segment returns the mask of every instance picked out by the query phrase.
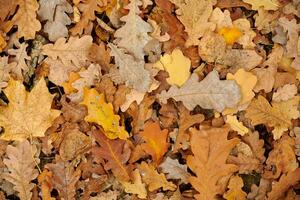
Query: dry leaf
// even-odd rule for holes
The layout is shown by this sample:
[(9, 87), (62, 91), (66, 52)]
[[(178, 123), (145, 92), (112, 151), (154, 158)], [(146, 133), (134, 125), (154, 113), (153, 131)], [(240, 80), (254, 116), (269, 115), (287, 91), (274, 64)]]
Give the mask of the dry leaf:
[(157, 63), (154, 64), (154, 68), (155, 67), (161, 70), (166, 70), (169, 74), (169, 78), (166, 79), (169, 84), (171, 85), (175, 85), (179, 87), (180, 87), (187, 81), (190, 76), (190, 72), (191, 62), (188, 58), (184, 56), (180, 49), (175, 49), (170, 55), (168, 54), (164, 54)]
[(284, 131), (288, 130), (289, 126), (292, 125), (291, 122), (292, 119), (297, 119), (299, 116), (299, 112), (297, 109), (299, 102), (299, 98), (294, 96), (294, 98), (284, 102), (272, 103), (272, 107), (269, 103), (263, 96), (258, 96), (258, 99), (253, 100), (247, 109), (245, 117), (251, 119), (252, 125), (265, 124), (269, 126), (274, 127), (274, 130), (272, 131), (274, 139), (279, 139), (282, 135)]
[(59, 58), (65, 66), (74, 65), (79, 68), (86, 66), (89, 54), (89, 50), (92, 44), (92, 40), (93, 40), (91, 36), (86, 35), (80, 38), (76, 37), (70, 37), (67, 43), (65, 38), (60, 38), (54, 43), (56, 44), (47, 44), (42, 47), (42, 54), (46, 55), (52, 58), (53, 59), (57, 59)]
[(126, 86), (130, 87), (137, 90), (141, 92), (145, 92), (149, 90), (151, 83), (150, 72), (144, 69), (144, 64), (145, 64), (143, 60), (136, 60), (130, 55), (125, 53), (125, 51), (112, 44), (107, 45), (109, 46), (111, 50), (111, 54), (115, 59), (116, 66), (119, 68), (119, 72), (121, 77), (126, 84)]
[(37, 153), (37, 148), (26, 140), (23, 141), (17, 143), (16, 146), (8, 145), (6, 150), (6, 154), (8, 158), (3, 160), (4, 163), (9, 171), (3, 174), (2, 175), (4, 179), (10, 182), (14, 185), (13, 189), (18, 192), (18, 197), (23, 200), (32, 200), (32, 193), (31, 191), (36, 184), (30, 182), (35, 179), (36, 179), (38, 175), (38, 170), (34, 168), (39, 163), (39, 159), (35, 157)]
[(8, 57), (0, 57), (0, 92), (1, 92), (3, 88), (7, 87), (9, 78), (10, 67), (8, 65)]
[(159, 174), (151, 164), (147, 164), (146, 162), (142, 162), (139, 166), (138, 164), (138, 168), (142, 176), (142, 180), (148, 185), (148, 190), (151, 192), (156, 190), (160, 188), (165, 191), (169, 190), (173, 191), (177, 188), (176, 187), (172, 182), (168, 182), (164, 174)]
[[(223, 177), (231, 174), (236, 171), (237, 171), (238, 167), (234, 165), (230, 164), (226, 164), (226, 160), (231, 150), (239, 141), (237, 138), (229, 140), (227, 140), (227, 136), (230, 128), (222, 127), (224, 128), (212, 128), (205, 130), (201, 130), (191, 129), (192, 136), (191, 137), (191, 148), (194, 155), (187, 156), (187, 165), (196, 175), (189, 178), (189, 181), (192, 185), (200, 194), (193, 195), (195, 198), (200, 200), (211, 200), (216, 198), (216, 195), (220, 193), (219, 188), (218, 181)], [(204, 148), (199, 148), (200, 145)]]
[(52, 182), (51, 184), (52, 173), (45, 169), (42, 173), (39, 174), (38, 178), (38, 182), (41, 188), (41, 192), (42, 194), (41, 196), (43, 200), (55, 200), (55, 198), (52, 198), (51, 195), (51, 191), (53, 187)]
[(276, 92), (273, 93), (272, 101), (277, 102), (290, 100), (291, 99), (295, 96), (296, 96), (297, 92), (297, 86), (294, 84), (287, 84), (282, 87), (278, 88)]
[(256, 68), (251, 71), (257, 76), (257, 80), (258, 80), (256, 85), (254, 89), (255, 92), (257, 92), (261, 90), (264, 90), (266, 93), (271, 92), (274, 85), (275, 79), (275, 75), (277, 71), (278, 70), (274, 67), (271, 67), (267, 68)]
[(21, 140), (26, 138), (39, 137), (43, 137), (45, 132), (52, 124), (54, 120), (61, 112), (57, 110), (52, 110), (51, 107), (53, 96), (49, 93), (45, 83), (44, 79), (40, 80), (32, 90), (30, 93), (26, 91), (24, 86), (20, 81), (15, 81), (11, 79), (7, 87), (4, 91), (9, 100), (8, 106), (1, 108), (0, 122), (0, 126), (4, 126), (5, 131), (0, 138), (6, 140)]
[(261, 178), (260, 181), (259, 186), (258, 186), (254, 184), (251, 187), (251, 191), (252, 192), (248, 193), (247, 198), (251, 200), (261, 200), (265, 198), (267, 193), (271, 188), (271, 182), (269, 180)]
[(230, 189), (222, 196), (227, 200), (246, 200), (247, 193), (245, 193), (242, 189), (243, 185), (244, 186), (242, 178), (241, 178), (238, 176), (233, 176), (232, 178), (231, 176), (228, 187)]
[(279, 7), (280, 6), (277, 0), (243, 0), (244, 2), (252, 5), (252, 10), (257, 10), (261, 7), (262, 7), (266, 10), (277, 10)]
[(169, 145), (167, 141), (168, 133), (167, 129), (161, 130), (160, 127), (159, 122), (154, 122), (148, 121), (144, 126), (144, 131), (140, 132), (139, 134), (145, 142), (146, 143), (141, 144), (142, 149), (146, 152), (152, 156), (153, 161), (158, 165), (161, 160), (161, 159), (168, 149)]
[(187, 171), (187, 166), (185, 165), (180, 164), (177, 159), (171, 159), (170, 157), (166, 157), (168, 158), (159, 166), (161, 169), (163, 173), (168, 174), (165, 176), (169, 179), (178, 179), (182, 182), (184, 183), (188, 183), (188, 179), (190, 176), (188, 172)]
[(143, 20), (139, 15), (141, 12), (138, 7), (142, 5), (142, 3), (140, 0), (130, 0), (130, 3), (124, 8), (129, 10), (129, 11), (128, 15), (124, 16), (119, 19), (124, 22), (126, 24), (116, 31), (114, 35), (116, 39), (114, 42), (117, 46), (125, 49), (137, 59), (142, 60), (144, 59), (144, 54), (145, 56), (144, 49), (145, 45), (151, 40), (151, 37), (147, 34), (152, 31), (152, 26)]
[(95, 156), (99, 156), (107, 161), (104, 165), (105, 170), (112, 170), (112, 173), (121, 181), (129, 181), (130, 179), (130, 170), (129, 166), (126, 165), (126, 163), (129, 159), (131, 152), (125, 140), (122, 140), (118, 139), (114, 140), (108, 139), (101, 131), (97, 131), (95, 129), (92, 133), (97, 142), (100, 146), (97, 146), (93, 147), (92, 152)]
[(187, 32), (189, 37), (188, 38), (186, 42), (186, 46), (198, 45), (199, 41), (199, 38), (203, 36), (205, 32), (212, 31), (214, 31), (215, 27), (215, 23), (208, 22), (208, 20), (213, 10), (213, 5), (212, 1), (202, 0), (188, 0), (184, 1), (178, 0), (169, 0), (173, 3), (179, 8), (176, 12), (177, 15), (179, 19), (185, 27), (185, 31)]
[(49, 163), (44, 167), (47, 169), (52, 173), (52, 177), (51, 182), (53, 186), (58, 192), (61, 199), (74, 199), (76, 193), (75, 186), (79, 179), (81, 174), (81, 170), (75, 170), (73, 166), (70, 163), (62, 161), (59, 157), (56, 157), (56, 163)]
[(192, 110), (198, 105), (206, 109), (214, 109), (220, 112), (229, 107), (230, 108), (235, 107), (238, 103), (241, 96), (239, 87), (235, 81), (229, 80), (219, 80), (218, 71), (212, 71), (200, 82), (198, 82), (198, 78), (196, 74), (192, 74), (189, 80), (180, 88), (173, 86), (167, 91), (169, 92), (164, 91), (158, 96), (163, 103), (167, 103), (167, 99), (172, 98), (178, 101), (182, 101), (185, 107)]
[(228, 115), (227, 115), (225, 120), (227, 124), (229, 124), (232, 130), (237, 131), (239, 135), (243, 136), (249, 132), (248, 128), (243, 125), (243, 123), (238, 121), (236, 116)]
[(84, 105), (88, 108), (88, 115), (84, 118), (88, 122), (94, 122), (100, 125), (101, 125), (104, 130), (105, 135), (110, 139), (120, 138), (121, 139), (125, 139), (128, 137), (128, 133), (126, 131), (124, 127), (119, 125), (120, 118), (119, 116), (114, 114), (114, 112), (113, 107), (111, 103), (106, 103), (103, 94), (99, 94), (94, 88), (90, 89), (84, 88), (84, 100), (79, 104)]
[(140, 173), (138, 169), (135, 169), (132, 173), (134, 182), (133, 183), (127, 182), (121, 182), (125, 189), (126, 194), (127, 193), (136, 194), (139, 198), (144, 199), (148, 198), (147, 197), (147, 193), (146, 186), (142, 181), (142, 179)]

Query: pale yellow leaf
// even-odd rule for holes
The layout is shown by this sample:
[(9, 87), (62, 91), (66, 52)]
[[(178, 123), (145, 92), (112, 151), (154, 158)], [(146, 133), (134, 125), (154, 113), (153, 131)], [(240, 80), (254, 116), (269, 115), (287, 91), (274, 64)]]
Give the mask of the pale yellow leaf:
[(232, 130), (237, 131), (239, 135), (243, 136), (249, 132), (248, 128), (243, 125), (243, 123), (238, 121), (236, 116), (228, 115), (226, 117), (226, 124), (227, 122), (230, 126)]
[(141, 176), (139, 171), (140, 170), (136, 169), (132, 172), (134, 182), (133, 183), (127, 182), (121, 182), (121, 183), (124, 187), (125, 188), (125, 192), (133, 194), (136, 194), (139, 198), (144, 199), (146, 199), (147, 195), (146, 185), (142, 182)]
[(252, 9), (254, 10), (258, 10), (261, 6), (262, 7), (266, 10), (277, 10), (279, 7), (280, 6), (278, 2), (276, 1), (278, 0), (243, 0), (244, 2), (249, 4), (252, 5)]

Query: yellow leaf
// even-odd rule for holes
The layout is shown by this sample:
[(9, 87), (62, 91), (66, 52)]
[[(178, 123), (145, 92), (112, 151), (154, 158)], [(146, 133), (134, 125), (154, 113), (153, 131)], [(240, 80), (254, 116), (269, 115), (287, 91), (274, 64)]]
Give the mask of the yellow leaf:
[(185, 57), (180, 49), (174, 49), (170, 56), (168, 53), (161, 57), (160, 61), (156, 62), (154, 66), (159, 69), (163, 70), (163, 69), (167, 71), (169, 74), (169, 78), (167, 78), (167, 82), (171, 85), (176, 85), (180, 87), (181, 86), (185, 83), (190, 76), (190, 70), (191, 62), (189, 58)]
[(224, 27), (222, 28), (217, 32), (221, 35), (222, 35), (226, 43), (226, 44), (231, 45), (233, 45), (242, 35), (242, 33), (238, 28), (234, 27), (230, 28), (228, 27)]
[(95, 89), (90, 89), (84, 88), (84, 99), (81, 103), (82, 105), (86, 105), (88, 109), (88, 116), (85, 117), (85, 120), (89, 122), (93, 122), (98, 124), (101, 125), (105, 132), (105, 135), (110, 139), (117, 139), (115, 138), (126, 139), (128, 136), (128, 134), (124, 128), (124, 127), (119, 125), (120, 116), (114, 114), (113, 109), (113, 107), (111, 103), (106, 103), (103, 94), (99, 94)]
[(299, 116), (298, 106), (299, 102), (299, 96), (295, 97), (287, 101), (282, 102), (278, 102), (272, 103), (272, 107), (269, 103), (263, 96), (258, 96), (258, 99), (253, 100), (248, 108), (247, 108), (245, 116), (251, 120), (253, 125), (265, 124), (274, 128), (273, 132), (273, 136), (275, 140), (279, 139), (282, 135), (284, 131), (288, 130), (289, 126), (292, 126), (291, 119), (297, 119)]
[(279, 4), (278, 4), (277, 0), (243, 0), (244, 2), (249, 4), (252, 5), (252, 9), (254, 10), (258, 10), (260, 8), (258, 7), (262, 7), (266, 10), (277, 10), (279, 8)]
[(248, 128), (243, 125), (243, 123), (238, 121), (236, 116), (228, 115), (226, 117), (226, 124), (227, 122), (230, 126), (232, 130), (237, 131), (239, 135), (243, 136), (249, 132)]
[(230, 189), (222, 196), (227, 200), (245, 200), (247, 195), (242, 189), (243, 185), (243, 180), (238, 176), (234, 176), (230, 179), (228, 187)]
[(134, 183), (126, 182), (122, 182), (120, 183), (124, 186), (126, 194), (127, 193), (135, 194), (141, 199), (146, 199), (147, 195), (147, 191), (145, 187), (145, 184), (142, 182), (140, 173), (138, 169), (135, 169), (132, 173), (133, 175)]
[(2, 52), (4, 48), (5, 48), (7, 44), (3, 36), (0, 34), (0, 52)]
[(76, 91), (76, 90), (72, 85), (74, 82), (80, 78), (80, 75), (79, 74), (75, 72), (71, 72), (69, 78), (68, 82), (64, 82), (62, 85), (64, 89), (64, 91), (66, 94), (70, 94)]
[(0, 108), (0, 127), (3, 126), (5, 131), (0, 138), (4, 140), (20, 140), (33, 137), (43, 137), (45, 132), (52, 124), (55, 118), (60, 115), (60, 111), (56, 110), (52, 110), (51, 107), (53, 96), (49, 92), (45, 82), (43, 78), (35, 86), (30, 93), (26, 91), (24, 85), (18, 81), (10, 80), (7, 87), (4, 91), (9, 101), (8, 106)]

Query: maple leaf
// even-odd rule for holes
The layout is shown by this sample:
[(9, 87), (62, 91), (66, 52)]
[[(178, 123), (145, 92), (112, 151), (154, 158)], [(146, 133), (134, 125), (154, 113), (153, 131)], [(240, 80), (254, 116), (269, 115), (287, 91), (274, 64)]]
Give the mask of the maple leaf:
[(38, 14), (42, 21), (46, 21), (47, 20), (46, 24), (44, 26), (44, 30), (49, 36), (49, 40), (52, 41), (56, 41), (58, 38), (63, 37), (67, 37), (68, 35), (68, 30), (66, 26), (71, 24), (71, 20), (67, 14), (68, 13), (72, 13), (73, 11), (72, 6), (65, 0), (42, 0), (38, 3), (40, 3), (40, 7), (38, 11)]
[(138, 168), (142, 176), (142, 180), (148, 185), (148, 190), (151, 192), (161, 188), (165, 191), (169, 190), (173, 191), (177, 188), (176, 187), (172, 182), (168, 182), (164, 174), (159, 174), (151, 164), (147, 164), (147, 163), (143, 161), (139, 166), (138, 164)]
[(247, 194), (242, 190), (243, 185), (244, 186), (242, 178), (241, 178), (238, 176), (232, 176), (229, 182), (228, 188), (230, 189), (222, 196), (227, 200), (246, 200), (246, 198)]
[(119, 125), (120, 116), (114, 114), (113, 107), (111, 103), (107, 103), (106, 104), (105, 99), (103, 94), (99, 94), (95, 89), (90, 89), (84, 88), (84, 100), (79, 104), (87, 106), (88, 110), (88, 115), (84, 118), (88, 122), (94, 122), (100, 125), (101, 125), (104, 130), (106, 136), (110, 139), (120, 138), (121, 139), (126, 139), (128, 136), (128, 134), (124, 128), (124, 127)]
[(138, 169), (135, 169), (132, 173), (134, 181), (133, 183), (127, 182), (121, 182), (125, 189), (125, 192), (133, 194), (137, 194), (138, 197), (142, 199), (146, 199), (147, 195), (147, 191), (145, 186), (146, 186), (142, 181), (142, 179), (140, 173)]
[(120, 47), (124, 48), (136, 58), (140, 60), (143, 60), (145, 55), (144, 50), (145, 45), (151, 40), (151, 38), (148, 34), (148, 32), (152, 32), (152, 26), (146, 22), (142, 20), (142, 19), (139, 15), (141, 12), (138, 7), (142, 5), (142, 3), (140, 0), (130, 0), (130, 3), (124, 8), (129, 9), (129, 14), (120, 18), (121, 21), (125, 22), (125, 25), (123, 26), (115, 32), (114, 36), (117, 38), (114, 42), (116, 44)]
[(52, 110), (51, 107), (53, 96), (49, 93), (44, 79), (40, 80), (32, 90), (29, 94), (26, 90), (24, 86), (20, 81), (15, 81), (11, 79), (9, 82), (7, 87), (4, 91), (7, 97), (8, 97), (9, 103), (7, 107), (1, 107), (0, 113), (0, 126), (4, 127), (5, 131), (0, 138), (6, 140), (21, 140), (25, 138), (38, 137), (43, 137), (45, 132), (51, 125), (55, 118), (60, 115), (60, 111), (56, 110)]
[(258, 96), (258, 98), (252, 101), (246, 111), (245, 117), (251, 119), (252, 124), (255, 125), (261, 124), (265, 124), (269, 126), (274, 127), (274, 130), (272, 131), (274, 139), (279, 139), (282, 135), (284, 131), (288, 130), (288, 128), (291, 124), (291, 120), (299, 118), (299, 112), (297, 109), (299, 102), (299, 97), (294, 97), (294, 98), (284, 102), (278, 102), (272, 103), (272, 107), (269, 103), (263, 96)]
[(2, 175), (4, 179), (10, 182), (14, 185), (13, 189), (18, 192), (19, 198), (23, 200), (32, 200), (32, 194), (31, 190), (32, 190), (35, 184), (31, 183), (32, 180), (36, 179), (38, 175), (38, 170), (34, 168), (38, 162), (39, 164), (39, 159), (34, 157), (37, 153), (37, 149), (36, 146), (32, 145), (26, 140), (17, 143), (16, 146), (8, 145), (6, 150), (6, 154), (8, 158), (3, 160), (4, 164), (8, 167), (8, 172), (3, 173)]
[(218, 72), (214, 70), (207, 75), (201, 82), (198, 82), (198, 76), (193, 73), (189, 80), (180, 88), (173, 86), (167, 91), (169, 92), (164, 91), (158, 96), (163, 103), (167, 103), (167, 99), (172, 98), (178, 101), (182, 101), (185, 107), (192, 110), (198, 105), (206, 109), (215, 109), (220, 112), (224, 110), (227, 107), (233, 107), (237, 105), (240, 99), (240, 90), (238, 86), (235, 81), (229, 80), (219, 80)]
[(190, 176), (188, 172), (187, 171), (187, 166), (185, 165), (180, 164), (177, 159), (171, 159), (170, 157), (166, 157), (168, 158), (159, 166), (161, 169), (163, 173), (167, 174), (167, 176), (165, 176), (169, 179), (178, 179), (182, 182), (184, 183), (188, 183), (188, 179)]
[(164, 129), (165, 130), (161, 130), (160, 127), (159, 122), (154, 122), (148, 121), (144, 126), (144, 131), (140, 132), (139, 134), (143, 139), (146, 143), (141, 144), (142, 149), (146, 152), (152, 156), (153, 161), (157, 164), (159, 163), (161, 159), (168, 149), (169, 145), (167, 141), (168, 134), (168, 130)]
[[(212, 128), (205, 130), (201, 130), (191, 129), (192, 136), (191, 137), (191, 148), (194, 155), (189, 155), (187, 158), (187, 166), (197, 175), (189, 178), (189, 181), (196, 190), (200, 192), (200, 194), (195, 195), (195, 198), (200, 200), (210, 200), (214, 199), (219, 192), (218, 184), (217, 183), (219, 179), (225, 176), (229, 175), (238, 170), (237, 166), (230, 164), (226, 164), (226, 160), (229, 154), (231, 149), (239, 142), (239, 139), (235, 138), (227, 141), (227, 136), (230, 128), (224, 127), (222, 128)], [(204, 147), (199, 149), (199, 146)]]
[(208, 20), (213, 10), (213, 6), (212, 1), (206, 0), (184, 0), (186, 1), (178, 0), (169, 0), (173, 3), (179, 8), (176, 12), (177, 15), (179, 19), (183, 24), (185, 26), (185, 30), (188, 34), (188, 38), (186, 42), (186, 46), (198, 45), (199, 41), (199, 38), (203, 36), (205, 32), (212, 31), (216, 28), (215, 24), (210, 22), (208, 22)]
[(89, 54), (89, 50), (92, 45), (92, 37), (88, 35), (84, 36), (80, 38), (76, 37), (70, 37), (67, 43), (65, 38), (60, 38), (54, 43), (56, 44), (47, 44), (42, 47), (42, 54), (46, 55), (52, 58), (52, 59), (56, 59), (59, 58), (65, 66), (72, 65), (74, 65), (80, 68), (80, 67), (85, 66), (88, 59)]
[(147, 92), (151, 84), (150, 72), (145, 69), (144, 68), (144, 64), (145, 64), (143, 60), (135, 60), (131, 55), (127, 54), (126, 54), (124, 50), (110, 43), (108, 45), (111, 50), (111, 56), (115, 57), (115, 62), (119, 70), (121, 78), (125, 81), (126, 85), (127, 86), (137, 90), (141, 92)]
[(8, 25), (8, 31), (11, 29), (13, 24), (18, 26), (17, 37), (19, 38), (24, 37), (25, 40), (32, 39), (36, 38), (35, 37), (35, 33), (41, 29), (41, 24), (36, 18), (36, 12), (38, 9), (39, 5), (37, 1), (35, 0), (17, 0), (16, 2), (19, 7), (16, 14), (14, 16), (11, 21), (11, 24)]
[(166, 70), (169, 74), (170, 78), (167, 78), (167, 82), (171, 85), (176, 85), (180, 87), (181, 86), (187, 81), (190, 76), (190, 70), (191, 62), (188, 58), (184, 56), (180, 49), (175, 49), (170, 55), (168, 54), (164, 54), (157, 63), (153, 65), (159, 69), (164, 70)]
[(81, 170), (74, 170), (74, 168), (72, 164), (67, 162), (62, 161), (59, 157), (58, 155), (55, 159), (56, 163), (49, 163), (44, 167), (47, 169), (51, 172), (52, 172), (52, 176), (51, 183), (53, 184), (53, 188), (57, 189), (58, 192), (61, 199), (74, 199), (75, 197), (76, 191), (75, 186), (79, 179), (81, 174)]
[(126, 144), (126, 141), (124, 140), (117, 139), (113, 140), (109, 139), (100, 131), (94, 130), (92, 133), (97, 142), (100, 146), (101, 147), (97, 146), (93, 147), (92, 152), (95, 156), (99, 156), (107, 161), (104, 165), (105, 170), (111, 170), (114, 175), (121, 181), (129, 181), (130, 179), (130, 166), (127, 166), (126, 163), (129, 160), (131, 152), (129, 148)]
[(277, 10), (279, 7), (280, 6), (277, 0), (243, 0), (244, 2), (249, 4), (252, 5), (252, 10), (257, 10), (261, 7), (262, 7), (266, 10)]

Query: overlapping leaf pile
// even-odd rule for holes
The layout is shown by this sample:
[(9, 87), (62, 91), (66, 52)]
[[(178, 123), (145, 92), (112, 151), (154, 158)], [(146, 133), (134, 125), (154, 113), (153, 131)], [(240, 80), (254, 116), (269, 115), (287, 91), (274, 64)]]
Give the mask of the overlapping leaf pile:
[(43, 200), (65, 199), (100, 200), (135, 200), (139, 199), (166, 200), (196, 199), (201, 200), (225, 199), (230, 200), (295, 200), (300, 198), (300, 131), (299, 108), (300, 52), (300, 0), (43, 0), (0, 0), (0, 195), (0, 199)]

